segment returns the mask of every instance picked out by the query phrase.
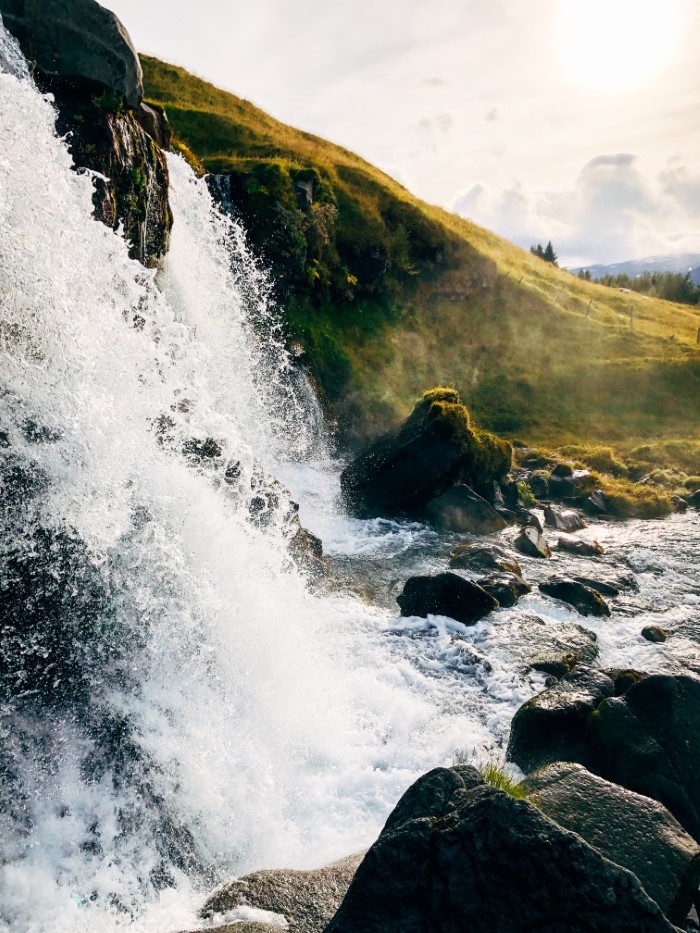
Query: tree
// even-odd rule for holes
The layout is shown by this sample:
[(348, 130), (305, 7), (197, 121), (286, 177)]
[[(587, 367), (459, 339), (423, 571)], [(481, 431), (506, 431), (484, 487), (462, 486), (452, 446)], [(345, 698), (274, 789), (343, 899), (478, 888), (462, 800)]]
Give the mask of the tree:
[(530, 248), (530, 252), (534, 255), (540, 258), (544, 259), (544, 250), (541, 244), (533, 244)]
[(546, 261), (556, 266), (558, 265), (558, 257), (554, 250), (551, 239), (544, 250), (542, 258)]

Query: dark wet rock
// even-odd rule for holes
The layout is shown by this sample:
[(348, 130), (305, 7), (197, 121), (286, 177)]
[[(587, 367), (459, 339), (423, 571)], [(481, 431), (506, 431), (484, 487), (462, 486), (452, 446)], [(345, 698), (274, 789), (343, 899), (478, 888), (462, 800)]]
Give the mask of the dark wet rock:
[(601, 490), (597, 490), (587, 497), (582, 504), (584, 511), (591, 516), (611, 515), (614, 511), (605, 493)]
[(587, 470), (574, 470), (573, 475), (567, 476), (558, 476), (552, 475), (549, 481), (549, 493), (552, 498), (561, 500), (566, 499), (577, 499), (591, 492), (592, 474)]
[(511, 573), (492, 574), (479, 580), (479, 585), (497, 601), (501, 607), (513, 607), (521, 597), (530, 593), (533, 588), (519, 576)]
[(409, 418), (395, 431), (389, 433), (373, 445), (344, 470), (341, 479), (343, 494), (350, 510), (362, 517), (403, 514), (420, 515), (425, 507), (457, 484), (462, 482), (479, 493), (504, 477), (510, 469), (512, 456), (510, 445), (471, 427), (468, 413), (455, 390), (442, 389), (429, 392), (418, 402)]
[(577, 556), (586, 557), (593, 557), (600, 556), (605, 553), (604, 548), (596, 541), (591, 541), (577, 538), (570, 535), (561, 535), (558, 540), (557, 549), (564, 552)]
[(690, 675), (642, 675), (636, 672), (612, 672), (616, 680), (602, 672), (578, 667), (558, 684), (524, 704), (514, 716), (507, 756), (526, 772), (554, 761), (577, 761), (601, 777), (663, 803), (694, 838), (700, 841), (700, 744), (697, 739), (700, 722), (700, 679)]
[(603, 598), (601, 594), (573, 579), (565, 577), (553, 577), (548, 581), (539, 585), (540, 592), (566, 603), (574, 608), (581, 614), (585, 616), (593, 616), (602, 617), (611, 615), (610, 608)]
[(632, 573), (625, 573), (614, 576), (610, 576), (591, 578), (586, 576), (578, 575), (572, 575), (573, 579), (595, 590), (604, 596), (614, 597), (619, 596), (623, 590), (639, 592), (639, 585), (635, 577)]
[(449, 814), (464, 792), (483, 785), (484, 781), (479, 771), (471, 765), (459, 765), (449, 768), (439, 767), (428, 772), (410, 786), (400, 799), (385, 823), (384, 832), (389, 832), (416, 818), (429, 818), (440, 819)]
[(665, 642), (668, 638), (668, 631), (660, 626), (651, 625), (643, 628), (641, 632), (642, 637), (649, 642), (658, 643)]
[(142, 103), (134, 112), (135, 119), (150, 137), (157, 143), (160, 148), (166, 152), (170, 150), (172, 138), (172, 132), (166, 112), (163, 108), (155, 104)]
[(681, 514), (686, 512), (688, 508), (688, 501), (680, 496), (675, 495), (671, 497), (671, 501), (673, 505), (674, 511)]
[(496, 511), (494, 507), (468, 487), (462, 484), (450, 488), (446, 493), (426, 505), (425, 516), (438, 531), (479, 535), (487, 535), (504, 529), (507, 525), (505, 518)]
[(512, 723), (506, 759), (514, 762), (526, 773), (556, 761), (576, 761), (591, 769), (589, 717), (606, 698), (614, 696), (615, 689), (614, 680), (603, 672), (581, 665), (563, 677), (561, 681), (526, 702), (516, 713)]
[(587, 524), (580, 514), (580, 513), (573, 509), (566, 509), (554, 505), (548, 504), (544, 506), (545, 525), (561, 532), (570, 533), (586, 528)]
[(681, 924), (690, 912), (700, 879), (700, 848), (663, 805), (595, 776), (579, 764), (558, 762), (550, 765), (529, 776), (523, 785), (530, 799), (540, 811), (563, 827), (577, 834), (609, 860), (627, 869), (637, 877), (646, 892), (659, 906), (672, 923)]
[(17, 39), (26, 58), (45, 74), (59, 77), (68, 82), (89, 82), (93, 93), (110, 92), (118, 96), (130, 107), (139, 107), (143, 97), (143, 78), (139, 58), (128, 34), (119, 19), (112, 13), (93, 0), (0, 0), (0, 12), (7, 28)]
[(204, 464), (209, 462), (216, 463), (222, 460), (223, 456), (223, 448), (220, 442), (211, 437), (203, 438), (189, 438), (183, 445), (183, 453), (190, 462), (197, 465)]
[(410, 578), (406, 583), (403, 591), (397, 600), (403, 616), (413, 616), (426, 617), (431, 614), (445, 616), (467, 625), (472, 625), (498, 607), (497, 601), (477, 584), (453, 573), (448, 572), (432, 576), (419, 576)]
[(688, 505), (696, 509), (700, 509), (700, 489), (691, 494), (687, 498)]
[(404, 820), (391, 819), (360, 865), (342, 905), (327, 928), (327, 933), (417, 933), (439, 929), (445, 933), (506, 933), (530, 933), (536, 929), (556, 933), (639, 933), (670, 933), (673, 928), (633, 875), (611, 862), (573, 833), (564, 830), (528, 803), (487, 785), (459, 787), (437, 808), (419, 803), (433, 796), (409, 789), (417, 798), (415, 806), (400, 806)]
[(514, 545), (518, 551), (527, 556), (538, 558), (550, 558), (552, 554), (551, 550), (543, 534), (535, 526), (526, 526), (521, 532), (515, 540)]
[(549, 498), (550, 488), (549, 484), (550, 476), (549, 472), (542, 470), (537, 470), (533, 472), (528, 480), (528, 484), (532, 492), (536, 499), (540, 500)]
[(542, 522), (537, 514), (531, 510), (520, 508), (516, 513), (516, 522), (523, 527), (534, 526), (540, 533), (544, 533), (544, 527)]
[(621, 696), (625, 694), (630, 687), (649, 676), (647, 673), (632, 669), (605, 669), (604, 673), (612, 679), (614, 687), (613, 696)]
[(591, 665), (596, 661), (599, 651), (597, 637), (594, 633), (575, 623), (565, 623), (551, 624), (531, 613), (519, 613), (508, 618), (499, 619), (491, 632), (483, 632), (478, 641), (478, 646), (488, 655), (500, 650), (507, 651), (510, 662), (526, 670), (534, 670), (561, 678), (579, 664)]
[(321, 539), (299, 524), (296, 531), (289, 541), (288, 550), (291, 556), (299, 568), (307, 572), (314, 578), (322, 577), (326, 570), (323, 552), (323, 545)]
[(568, 478), (574, 476), (574, 468), (571, 464), (564, 462), (559, 462), (551, 469), (551, 476), (557, 478)]
[(515, 555), (499, 546), (490, 544), (468, 544), (458, 546), (451, 552), (450, 565), (452, 569), (472, 570), (476, 572), (485, 571), (505, 572), (521, 576), (522, 574), (521, 568)]
[(518, 513), (510, 510), (507, 508), (499, 505), (495, 505), (494, 508), (498, 515), (505, 521), (506, 525), (511, 525), (517, 522), (518, 518)]
[(596, 763), (595, 770), (605, 778), (663, 803), (694, 838), (700, 841), (700, 743), (697, 738), (700, 733), (700, 679), (692, 676), (653, 675), (640, 680), (623, 695), (601, 703), (591, 724), (591, 745)]
[(281, 869), (256, 872), (225, 884), (216, 890), (206, 902), (200, 913), (203, 918), (211, 919), (218, 914), (224, 914), (238, 907), (246, 906), (283, 915), (287, 920), (290, 933), (321, 933), (339, 907), (364, 854), (358, 854), (316, 870), (300, 871)]

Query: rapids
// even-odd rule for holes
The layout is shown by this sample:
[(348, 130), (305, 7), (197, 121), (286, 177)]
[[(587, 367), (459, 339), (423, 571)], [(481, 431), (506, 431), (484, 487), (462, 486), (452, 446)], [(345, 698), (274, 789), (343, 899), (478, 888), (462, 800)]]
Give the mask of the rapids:
[[(244, 231), (216, 211), (205, 184), (177, 157), (169, 156), (174, 224), (170, 256), (157, 274), (129, 259), (122, 239), (91, 218), (92, 178), (74, 172), (64, 142), (55, 135), (52, 102), (38, 93), (0, 22), (0, 471), (3, 482), (0, 582), (4, 622), (0, 689), (0, 930), (9, 933), (100, 933), (127, 928), (158, 933), (194, 928), (204, 894), (221, 879), (261, 867), (318, 865), (369, 845), (400, 794), (421, 772), (457, 758), (499, 757), (516, 707), (543, 686), (543, 675), (524, 675), (497, 634), (502, 611), (470, 630), (444, 619), (400, 620), (392, 602), (404, 579), (416, 570), (444, 567), (452, 542), (415, 523), (353, 521), (338, 507), (338, 471), (323, 438), (317, 401), (284, 349), (282, 323), (269, 301), (267, 277), (246, 250)], [(617, 600), (613, 619), (584, 623), (599, 634), (604, 664), (659, 669), (676, 663), (669, 652), (638, 637), (642, 625), (697, 618), (700, 587), (690, 569), (700, 557), (700, 521), (696, 513), (663, 522), (597, 526), (590, 529), (610, 550), (603, 563), (635, 570), (641, 592)], [(270, 476), (282, 480), (301, 504), (301, 520), (323, 539), (338, 586), (316, 592), (287, 558), (289, 501), (279, 489), (263, 521), (253, 520), (252, 499), (271, 485)], [(534, 593), (521, 603), (552, 625), (581, 618)], [(535, 581), (552, 568), (526, 562), (525, 575)], [(602, 562), (578, 561), (576, 567), (595, 572)], [(576, 559), (556, 557), (557, 570)]]

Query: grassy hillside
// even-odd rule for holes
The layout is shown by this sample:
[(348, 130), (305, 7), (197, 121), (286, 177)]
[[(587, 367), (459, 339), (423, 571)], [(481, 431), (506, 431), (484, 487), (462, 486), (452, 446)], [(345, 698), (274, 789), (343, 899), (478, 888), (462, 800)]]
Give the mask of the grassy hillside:
[(610, 443), (623, 452), (651, 438), (699, 437), (700, 353), (696, 345), (700, 309), (621, 292), (581, 280), (548, 264), (487, 231), (415, 198), (401, 185), (349, 151), (278, 122), (254, 106), (175, 67), (144, 56), (143, 61), (147, 97), (166, 108), (179, 144), (186, 146), (207, 171), (226, 175), (230, 195), (245, 222), (252, 245), (274, 269), (292, 340), (301, 345), (329, 409), (341, 427), (341, 438), (352, 445), (362, 444), (408, 413), (416, 397), (430, 385), (455, 385), (483, 427), (529, 442), (552, 445)]

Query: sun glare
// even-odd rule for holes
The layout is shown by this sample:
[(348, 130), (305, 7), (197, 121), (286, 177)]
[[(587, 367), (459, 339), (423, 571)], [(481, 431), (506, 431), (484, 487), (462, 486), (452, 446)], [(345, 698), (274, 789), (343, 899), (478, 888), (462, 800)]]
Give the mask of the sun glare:
[(614, 91), (623, 91), (637, 88), (652, 79), (671, 60), (678, 38), (682, 0), (560, 0), (561, 6), (558, 41), (560, 53), (573, 80), (592, 87)]

